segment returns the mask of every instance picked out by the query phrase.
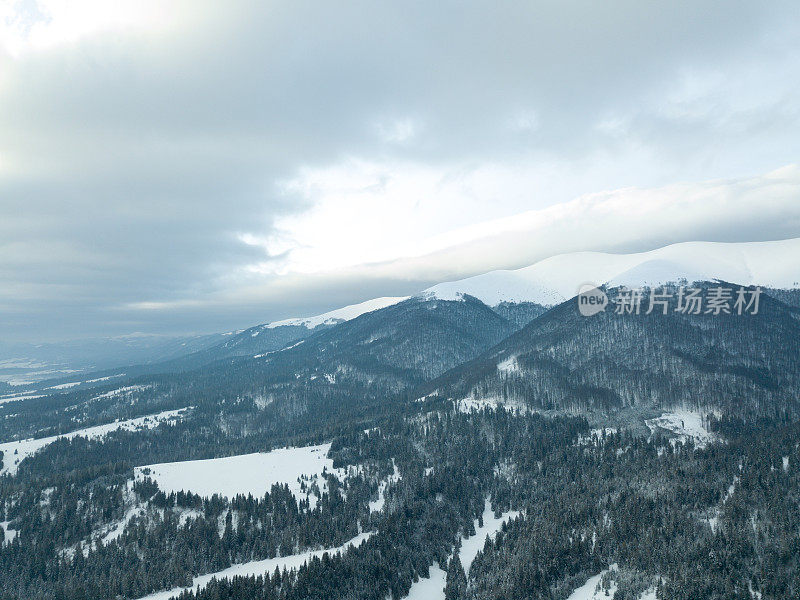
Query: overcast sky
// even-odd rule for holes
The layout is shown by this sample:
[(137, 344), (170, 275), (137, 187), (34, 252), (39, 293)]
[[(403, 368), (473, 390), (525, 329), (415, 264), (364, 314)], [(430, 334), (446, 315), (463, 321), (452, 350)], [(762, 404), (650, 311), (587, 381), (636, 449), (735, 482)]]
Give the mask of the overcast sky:
[(33, 341), (139, 332), (185, 333), (227, 330), (281, 318), (311, 314), (377, 296), (412, 293), (432, 283), (494, 269), (524, 266), (550, 255), (577, 250), (644, 250), (684, 240), (748, 241), (800, 237), (800, 2), (687, 1), (373, 2), (98, 0), (0, 0), (0, 339)]

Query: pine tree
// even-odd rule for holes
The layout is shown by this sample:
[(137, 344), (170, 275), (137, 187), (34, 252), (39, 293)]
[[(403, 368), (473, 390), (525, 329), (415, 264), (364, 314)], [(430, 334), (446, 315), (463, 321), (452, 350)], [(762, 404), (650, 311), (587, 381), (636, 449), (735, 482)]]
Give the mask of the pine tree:
[(447, 572), (446, 583), (444, 590), (445, 596), (445, 600), (460, 600), (465, 597), (467, 584), (466, 575), (459, 557), (458, 549), (451, 557)]

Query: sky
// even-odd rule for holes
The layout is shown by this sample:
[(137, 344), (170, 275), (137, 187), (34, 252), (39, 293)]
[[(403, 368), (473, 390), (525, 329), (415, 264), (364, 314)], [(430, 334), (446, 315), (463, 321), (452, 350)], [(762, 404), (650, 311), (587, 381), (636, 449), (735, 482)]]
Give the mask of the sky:
[(230, 330), (288, 317), (310, 315), (378, 296), (411, 294), (429, 285), (500, 268), (518, 268), (555, 254), (579, 250), (640, 251), (687, 240), (754, 241), (800, 237), (800, 2), (687, 1), (375, 2), (104, 0), (0, 0), (0, 339), (30, 342), (136, 333), (182, 334)]

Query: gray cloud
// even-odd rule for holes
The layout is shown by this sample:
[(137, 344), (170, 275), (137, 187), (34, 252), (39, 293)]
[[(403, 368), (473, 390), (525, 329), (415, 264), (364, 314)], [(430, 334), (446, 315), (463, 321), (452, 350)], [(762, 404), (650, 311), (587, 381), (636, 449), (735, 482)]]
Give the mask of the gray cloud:
[[(486, 208), (430, 224), (435, 232), (566, 202), (578, 195), (606, 189), (757, 175), (798, 160), (800, 148), (798, 10), (797, 2), (676, 2), (653, 6), (638, 2), (509, 3), (500, 7), (478, 3), (175, 2), (176, 25), (153, 31), (110, 32), (15, 58), (0, 55), (0, 336), (30, 340), (149, 331), (211, 331), (315, 311), (377, 295), (406, 293), (434, 280), (501, 266), (547, 253), (540, 245), (515, 242), (512, 256), (498, 251), (475, 253), (463, 247), (406, 260), (313, 275), (243, 275), (242, 268), (257, 263), (291, 261), (292, 249), (274, 258), (237, 238), (244, 231), (269, 237), (282, 217), (301, 214), (319, 201), (313, 194), (288, 193), (282, 184), (305, 170), (332, 168), (353, 157), (384, 165), (415, 164), (442, 174), (442, 187), (452, 186), (452, 173), (471, 173), (487, 165), (539, 165), (544, 175), (520, 180), (518, 194), (495, 195), (464, 187), (465, 201)], [(751, 239), (800, 235), (796, 218), (745, 219), (745, 210), (723, 231), (692, 205), (683, 230), (647, 229), (638, 245), (674, 242), (684, 236)], [(547, 246), (553, 251), (614, 245), (609, 237), (586, 242), (576, 234)], [(174, 309), (140, 310), (141, 303), (161, 303)], [(373, 220), (362, 227), (392, 227)], [(425, 196), (419, 203), (437, 203), (438, 197)]]

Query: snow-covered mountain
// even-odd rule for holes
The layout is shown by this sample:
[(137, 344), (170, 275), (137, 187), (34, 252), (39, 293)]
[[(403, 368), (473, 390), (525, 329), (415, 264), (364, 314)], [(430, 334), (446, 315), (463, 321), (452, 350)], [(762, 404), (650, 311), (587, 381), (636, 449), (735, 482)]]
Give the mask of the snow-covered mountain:
[(558, 255), (517, 270), (499, 270), (457, 281), (438, 284), (422, 292), (425, 297), (452, 300), (468, 294), (491, 306), (504, 302), (532, 302), (545, 305), (555, 305), (576, 295), (579, 286), (585, 283), (636, 286), (652, 286), (684, 279), (691, 281), (720, 279), (731, 283), (787, 289), (800, 287), (800, 238), (780, 241), (740, 243), (691, 242), (670, 245), (653, 251), (631, 254), (614, 254), (594, 252), (582, 252)]
[[(272, 322), (262, 327), (262, 329), (271, 329), (286, 326), (300, 326), (312, 329), (320, 325), (332, 325), (353, 319), (363, 314), (393, 305), (408, 299), (407, 295), (402, 297), (382, 297), (369, 300), (356, 304), (350, 305), (315, 316), (309, 317), (293, 318)], [(253, 337), (259, 333), (253, 332)]]

